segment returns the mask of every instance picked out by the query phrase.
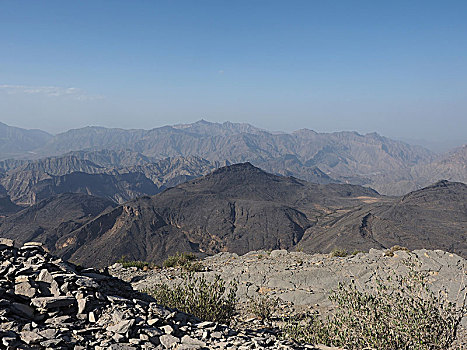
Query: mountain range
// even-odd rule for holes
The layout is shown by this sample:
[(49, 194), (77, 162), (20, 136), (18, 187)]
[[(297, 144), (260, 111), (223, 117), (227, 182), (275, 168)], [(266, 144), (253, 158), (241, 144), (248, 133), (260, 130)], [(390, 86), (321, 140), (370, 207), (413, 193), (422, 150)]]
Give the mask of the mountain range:
[[(220, 168), (202, 177), (191, 180), (150, 197), (146, 195), (118, 206), (111, 201), (83, 194), (62, 194), (51, 197), (5, 218), (0, 226), (0, 237), (12, 238), (21, 243), (28, 240), (41, 241), (54, 253), (85, 266), (107, 266), (123, 256), (131, 260), (145, 260), (160, 263), (168, 256), (178, 251), (185, 251), (203, 255), (226, 251), (242, 254), (256, 249), (288, 249), (309, 252), (329, 252), (334, 249), (365, 250), (372, 248), (388, 248), (397, 244), (411, 248), (444, 249), (467, 257), (467, 184), (443, 181), (400, 197), (382, 196), (370, 188), (347, 184), (315, 184), (294, 178), (270, 174), (246, 162)], [(50, 220), (59, 211), (61, 216)]]
[[(424, 148), (389, 139), (374, 133), (363, 135), (353, 132), (318, 133), (305, 128), (291, 133), (276, 133), (266, 131), (247, 124), (231, 123), (212, 123), (202, 120), (196, 123), (160, 127), (151, 130), (92, 127), (71, 130), (54, 136), (48, 134), (0, 125), (0, 134), (6, 147), (0, 149), (0, 159), (5, 159), (0, 165), (1, 176), (33, 159), (60, 158), (67, 154), (93, 163), (99, 167), (115, 169), (120, 173), (135, 171), (142, 172), (160, 188), (166, 181), (157, 174), (158, 181), (149, 165), (167, 159), (179, 159), (195, 157), (202, 163), (199, 169), (191, 165), (190, 176), (200, 176), (222, 165), (247, 161), (267, 171), (284, 176), (294, 176), (311, 182), (356, 184), (372, 187), (382, 194), (401, 195), (443, 179), (454, 181), (467, 182), (466, 152), (467, 146), (463, 146), (446, 154), (438, 155)], [(58, 164), (48, 175), (65, 175), (68, 168)], [(170, 182), (171, 186), (188, 179), (182, 175), (181, 179)], [(80, 171), (89, 172), (84, 164)], [(171, 178), (176, 179), (177, 175), (172, 173)], [(16, 198), (14, 194), (10, 193), (11, 198)]]
[(319, 133), (306, 129), (287, 134), (269, 132), (247, 124), (199, 122), (192, 124), (182, 124), (147, 130), (131, 130), (90, 127), (68, 131), (54, 136), (37, 130), (25, 130), (0, 124), (0, 208), (0, 236), (14, 239), (20, 244), (31, 240), (43, 242), (51, 252), (82, 265), (104, 267), (122, 257), (132, 260), (144, 260), (160, 263), (168, 256), (179, 251), (192, 252), (201, 256), (227, 251), (240, 254), (259, 249), (284, 249), (327, 253), (338, 248), (350, 251), (399, 245), (414, 249), (442, 249), (467, 257), (467, 144), (441, 156), (420, 147), (389, 139), (374, 133), (363, 135), (353, 132)]

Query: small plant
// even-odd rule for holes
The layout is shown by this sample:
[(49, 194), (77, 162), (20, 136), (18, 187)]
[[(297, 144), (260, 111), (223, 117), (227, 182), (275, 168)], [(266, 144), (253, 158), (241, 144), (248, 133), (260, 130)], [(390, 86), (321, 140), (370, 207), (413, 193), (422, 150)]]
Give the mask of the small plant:
[(346, 249), (335, 248), (335, 249), (331, 251), (330, 256), (331, 257), (344, 257), (348, 256), (348, 253)]
[(177, 252), (176, 254), (168, 257), (163, 263), (163, 267), (179, 267), (186, 271), (191, 272), (196, 272), (203, 271), (204, 267), (198, 260), (197, 262), (197, 257), (192, 253), (181, 253)]
[(143, 269), (146, 270), (154, 266), (148, 262), (142, 261), (132, 261), (123, 256), (123, 257), (118, 260), (117, 259), (117, 263), (123, 264), (121, 265), (126, 268), (131, 267), (135, 267), (139, 269)]
[(465, 298), (462, 307), (457, 308), (455, 304), (447, 301), (442, 294), (435, 294), (428, 289), (426, 281), (427, 275), (415, 270), (410, 265), (407, 276), (388, 277), (384, 279), (377, 277), (375, 281), (375, 285), (371, 291), (361, 291), (353, 282), (347, 285), (340, 284), (338, 289), (334, 291), (330, 298), (337, 307), (336, 312), (325, 320), (320, 319), (314, 315), (309, 316), (305, 319), (290, 319), (283, 329), (285, 336), (300, 342), (313, 343), (320, 343), (330, 346), (343, 347), (350, 350), (355, 349), (374, 349), (383, 350), (400, 349), (423, 350), (437, 350), (448, 349), (456, 339), (459, 326), (462, 319), (466, 314)]
[(364, 253), (364, 252), (359, 250), (355, 250), (352, 252), (352, 256), (353, 254), (354, 256), (360, 253)]
[(182, 282), (174, 286), (170, 286), (167, 284), (159, 284), (154, 289), (149, 292), (155, 299), (157, 303), (167, 307), (174, 308), (193, 315), (201, 319), (209, 321), (226, 323), (230, 322), (235, 312), (238, 300), (237, 295), (237, 282), (231, 282), (228, 289), (224, 280), (217, 274), (212, 282), (207, 281), (204, 276), (195, 277), (190, 273), (183, 275)]
[(410, 252), (410, 250), (408, 248), (397, 245), (395, 245), (385, 252), (384, 255), (389, 257), (393, 257), (395, 252), (398, 251), (403, 251)]
[(248, 297), (249, 308), (252, 313), (257, 317), (263, 321), (269, 321), (277, 309), (279, 302), (278, 298), (272, 298), (265, 294), (258, 293), (255, 297)]

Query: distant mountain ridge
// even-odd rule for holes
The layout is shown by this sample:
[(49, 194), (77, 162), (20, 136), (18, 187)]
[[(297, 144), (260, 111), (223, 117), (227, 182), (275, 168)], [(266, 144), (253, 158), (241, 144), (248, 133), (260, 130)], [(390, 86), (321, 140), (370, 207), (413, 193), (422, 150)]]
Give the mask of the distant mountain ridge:
[(0, 159), (4, 159), (12, 157), (23, 156), (29, 152), (31, 152), (45, 145), (53, 136), (46, 132), (35, 129), (30, 130), (9, 126), (0, 122)]
[[(177, 158), (168, 158), (157, 161), (145, 157), (138, 153), (129, 151), (111, 151), (105, 150), (90, 152), (73, 152), (63, 156), (46, 158), (34, 161), (0, 162), (0, 166), (5, 168), (4, 173), (0, 175), (0, 183), (5, 193), (9, 195), (14, 202), (23, 205), (30, 205), (55, 194), (67, 192), (80, 193), (103, 197), (121, 203), (139, 196), (156, 194), (164, 189), (207, 173), (224, 164), (212, 163), (197, 157)], [(126, 164), (117, 168), (116, 164)]]
[[(309, 181), (350, 183), (369, 186), (385, 194), (400, 195), (445, 178), (455, 181), (467, 182), (467, 171), (464, 163), (452, 170), (454, 159), (449, 156), (439, 156), (423, 148), (392, 140), (374, 133), (363, 135), (353, 132), (318, 133), (312, 130), (304, 129), (289, 133), (272, 133), (247, 124), (226, 122), (222, 123), (212, 123), (202, 120), (195, 123), (161, 127), (149, 130), (90, 127), (72, 130), (53, 136), (34, 150), (36, 157), (58, 156), (71, 152), (75, 154), (80, 153), (82, 158), (94, 162), (93, 156), (100, 154), (101, 159), (96, 163), (102, 166), (103, 152), (128, 152), (133, 154), (130, 158), (109, 160), (113, 167), (120, 168), (151, 163), (166, 158), (183, 157), (198, 157), (214, 164), (231, 164), (248, 161), (266, 170), (277, 174), (290, 175)], [(138, 163), (132, 158), (137, 154), (139, 158)], [(7, 161), (9, 167), (13, 166), (14, 161)], [(199, 170), (196, 174), (201, 175), (204, 170)], [(5, 156), (0, 151), (0, 159)]]

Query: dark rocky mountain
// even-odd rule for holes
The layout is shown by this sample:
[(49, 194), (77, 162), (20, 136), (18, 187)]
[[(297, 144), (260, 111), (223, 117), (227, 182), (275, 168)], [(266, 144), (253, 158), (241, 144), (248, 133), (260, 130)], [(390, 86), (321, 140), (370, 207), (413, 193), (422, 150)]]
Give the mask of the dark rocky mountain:
[[(396, 244), (411, 248), (445, 249), (467, 257), (467, 241), (465, 235), (467, 231), (467, 185), (444, 181), (402, 197), (384, 197), (370, 188), (346, 184), (313, 184), (291, 177), (282, 177), (267, 173), (247, 163), (221, 168), (203, 177), (191, 180), (151, 197), (142, 197), (106, 211), (72, 229), (62, 230), (61, 237), (37, 234), (35, 238), (47, 243), (49, 250), (83, 265), (105, 266), (124, 256), (130, 259), (159, 262), (178, 251), (188, 251), (203, 255), (226, 251), (241, 253), (259, 249), (296, 249), (308, 252), (328, 252), (336, 248), (344, 248), (350, 250), (367, 250), (371, 248), (388, 248)], [(31, 237), (11, 236), (11, 226), (17, 226), (20, 232), (22, 223), (30, 219), (19, 216), (23, 211), (8, 217), (0, 229), (0, 237), (11, 237), (21, 242)], [(37, 205), (29, 209), (32, 215)]]
[(13, 203), (8, 195), (1, 195), (0, 193), (0, 218), (5, 216), (10, 215), (19, 211), (23, 208)]
[(170, 254), (180, 251), (190, 251), (209, 254), (221, 251), (232, 251), (240, 253), (260, 248), (292, 248), (300, 241), (305, 231), (312, 225), (323, 208), (334, 205), (351, 206), (362, 203), (358, 197), (380, 197), (375, 191), (360, 186), (332, 184), (328, 185), (311, 184), (294, 178), (279, 177), (265, 172), (247, 163), (221, 168), (204, 177), (187, 182), (153, 197), (144, 197), (124, 204), (90, 222), (78, 230), (63, 237), (56, 243), (57, 252), (82, 264), (88, 264), (92, 261), (103, 266), (113, 261), (115, 257), (127, 256), (131, 259), (145, 259), (160, 262)]
[(369, 199), (367, 206), (356, 207), (349, 211), (331, 213), (319, 219), (318, 224), (308, 230), (300, 245), (306, 251), (329, 251), (337, 246), (351, 250), (361, 250), (366, 251), (370, 248), (386, 248), (396, 245), (406, 246), (411, 249), (439, 249), (455, 253), (467, 257), (467, 184), (445, 181), (441, 181), (430, 186), (391, 200), (377, 200)]
[(89, 161), (80, 159), (70, 155), (65, 157), (47, 158), (42, 160), (26, 163), (9, 171), (0, 179), (0, 183), (14, 202), (23, 205), (30, 205), (53, 195), (66, 192), (83, 193), (107, 198), (119, 203), (144, 195), (152, 195), (159, 192), (159, 188), (143, 174), (139, 172), (126, 171), (121, 174), (111, 169), (104, 168)]
[(30, 187), (24, 198), (29, 202), (35, 203), (61, 193), (83, 193), (112, 200), (117, 203), (122, 203), (134, 198), (144, 195), (153, 195), (159, 192), (159, 188), (150, 180), (140, 173), (130, 173), (110, 175), (108, 174), (89, 174), (81, 172), (74, 172), (69, 174), (58, 176), (50, 176), (50, 178), (42, 180)]
[(115, 203), (105, 199), (84, 194), (65, 193), (46, 199), (35, 205), (25, 208), (18, 212), (3, 219), (0, 223), (0, 237), (8, 237), (21, 243), (31, 241), (40, 241), (53, 249), (54, 242), (64, 235), (75, 230), (91, 219), (100, 214), (107, 209), (113, 208)]
[(23, 156), (29, 152), (31, 152), (43, 146), (48, 140), (52, 138), (52, 135), (40, 130), (30, 130), (14, 127), (12, 127), (0, 122), (0, 160), (12, 157)]

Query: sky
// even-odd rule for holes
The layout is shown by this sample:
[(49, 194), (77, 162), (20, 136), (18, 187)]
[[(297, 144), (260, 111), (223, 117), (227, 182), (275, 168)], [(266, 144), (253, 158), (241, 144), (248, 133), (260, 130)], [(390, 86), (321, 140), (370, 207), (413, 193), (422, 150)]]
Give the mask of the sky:
[(214, 122), (245, 122), (270, 130), (290, 131), (306, 128), (322, 132), (349, 130), (365, 133), (375, 131), (383, 135), (404, 140), (424, 140), (434, 143), (454, 145), (467, 142), (467, 1), (432, 1), (286, 0), (282, 1), (244, 0), (91, 1), (3, 0), (0, 4), (0, 121), (10, 125), (28, 128), (38, 128), (54, 133), (89, 125), (148, 129), (164, 125), (193, 122), (202, 118)]

